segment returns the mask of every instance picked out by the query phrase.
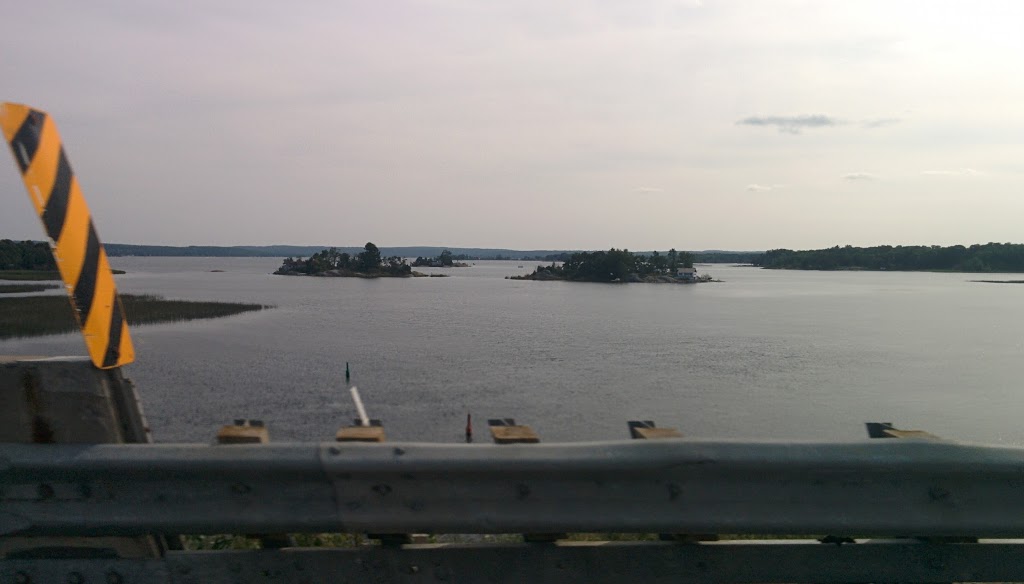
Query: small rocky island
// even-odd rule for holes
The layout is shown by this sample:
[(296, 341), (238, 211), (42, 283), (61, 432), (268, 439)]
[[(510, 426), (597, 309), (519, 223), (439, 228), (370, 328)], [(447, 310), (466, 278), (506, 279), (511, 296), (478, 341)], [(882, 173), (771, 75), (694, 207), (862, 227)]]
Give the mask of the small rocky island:
[(663, 256), (656, 251), (649, 255), (635, 254), (628, 251), (613, 248), (608, 251), (582, 252), (574, 253), (559, 266), (554, 262), (549, 266), (538, 266), (534, 272), (526, 275), (508, 277), (515, 280), (528, 280), (596, 282), (634, 282), (657, 283), (678, 283), (683, 284), (715, 281), (708, 275), (698, 276), (693, 266), (693, 255), (688, 252), (677, 252), (674, 248)]
[(417, 257), (412, 264), (412, 267), (469, 267), (469, 264), (457, 260), (466, 259), (465, 256), (453, 256), (452, 252), (446, 249), (442, 251), (440, 255), (433, 258)]
[(300, 276), (335, 277), (377, 278), (382, 277), (425, 277), (426, 274), (415, 272), (405, 259), (397, 256), (382, 257), (379, 248), (369, 241), (364, 247), (364, 251), (353, 256), (345, 252), (340, 252), (335, 248), (324, 249), (305, 260), (301, 258), (286, 258), (279, 269), (273, 273), (277, 275)]

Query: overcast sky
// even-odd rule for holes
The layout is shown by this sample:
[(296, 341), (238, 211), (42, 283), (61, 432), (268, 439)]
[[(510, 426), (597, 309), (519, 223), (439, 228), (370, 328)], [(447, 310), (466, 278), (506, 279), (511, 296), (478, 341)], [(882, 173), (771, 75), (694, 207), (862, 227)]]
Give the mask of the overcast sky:
[[(237, 244), (432, 245), (526, 248), (731, 249), (812, 248), (840, 245), (1024, 242), (1024, 2), (721, 1), (442, 0), (417, 2), (143, 1), (32, 1), (5, 5), (0, 43), (0, 100), (27, 103), (53, 114), (103, 241), (148, 244)], [(11, 159), (0, 163), (0, 238), (44, 238)]]

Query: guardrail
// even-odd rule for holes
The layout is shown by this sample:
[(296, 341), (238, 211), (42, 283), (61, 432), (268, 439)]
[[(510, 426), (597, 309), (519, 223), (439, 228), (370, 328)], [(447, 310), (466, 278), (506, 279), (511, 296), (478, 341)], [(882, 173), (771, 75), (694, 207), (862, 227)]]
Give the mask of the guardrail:
[(923, 440), (884, 440), (849, 443), (782, 443), (673, 440), (496, 446), (407, 443), (344, 443), (213, 446), (197, 445), (76, 445), (0, 444), (0, 535), (128, 535), (154, 533), (381, 532), (472, 533), (573, 532), (647, 532), (1024, 537), (1024, 450)]
[[(520, 445), (448, 445), (409, 443), (346, 443), (230, 445), (0, 445), (0, 536), (118, 536), (146, 534), (312, 532), (444, 533), (605, 532), (827, 534), (830, 545), (805, 541), (677, 543), (661, 542), (572, 542), (441, 545), (363, 546), (347, 549), (292, 549), (247, 551), (167, 552), (160, 558), (108, 558), (94, 549), (80, 557), (47, 557), (45, 550), (0, 560), (0, 582), (330, 582), (341, 581), (564, 582), (568, 581), (873, 582), (1009, 581), (1024, 575), (1024, 546), (1009, 541), (975, 542), (975, 537), (1024, 537), (1024, 450), (915, 439), (833, 443), (716, 442), (677, 440)], [(874, 545), (854, 536), (918, 536)]]
[[(869, 437), (898, 439), (838, 443), (706, 441), (681, 438), (680, 432), (643, 420), (628, 423), (632, 441), (545, 445), (531, 428), (504, 417), (487, 420), (493, 444), (386, 443), (383, 426), (344, 426), (326, 443), (269, 443), (269, 428), (255, 420), (238, 420), (217, 432), (218, 445), (152, 444), (131, 383), (116, 370), (101, 371), (78, 359), (0, 361), (0, 584), (68, 583), (365, 582), (802, 582), (1024, 582), (1024, 538), (1024, 506), (1024, 449), (960, 444), (883, 423), (868, 424)], [(231, 534), (230, 542), (257, 545), (264, 549), (186, 551), (183, 534)], [(348, 548), (296, 548), (296, 534), (361, 533)], [(719, 534), (756, 534), (773, 540), (736, 539)], [(630, 541), (579, 541), (592, 538), (627, 539), (622, 534), (642, 534)], [(441, 534), (425, 545), (422, 534)]]

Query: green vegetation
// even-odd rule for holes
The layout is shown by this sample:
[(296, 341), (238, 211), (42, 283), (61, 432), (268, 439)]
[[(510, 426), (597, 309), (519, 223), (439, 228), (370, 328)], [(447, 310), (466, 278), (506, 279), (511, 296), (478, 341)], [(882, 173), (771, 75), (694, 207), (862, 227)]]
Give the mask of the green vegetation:
[(57, 285), (51, 284), (13, 284), (11, 285), (0, 285), (0, 294), (19, 293), (28, 293), (39, 292), (59, 287)]
[(61, 280), (60, 272), (46, 270), (0, 270), (0, 280), (23, 281)]
[(380, 277), (408, 277), (414, 275), (411, 267), (404, 259), (397, 256), (382, 257), (379, 248), (369, 241), (362, 252), (353, 256), (346, 252), (341, 252), (336, 248), (325, 249), (313, 254), (308, 260), (287, 258), (283, 261), (282, 266), (273, 274), (284, 275), (296, 275), (373, 278)]
[(29, 241), (18, 242), (3, 238), (0, 242), (0, 270), (5, 271), (9, 270), (26, 271), (56, 271), (57, 268), (48, 244), (43, 242)]
[[(182, 535), (182, 540), (184, 548), (191, 551), (202, 550), (246, 549), (262, 549), (261, 541), (256, 537), (248, 537), (243, 535), (223, 534), (215, 535)], [(378, 545), (374, 540), (369, 540), (360, 534), (338, 533), (298, 533), (289, 535), (297, 547), (312, 547), (351, 548), (369, 545)]]
[[(53, 295), (6, 298), (0, 299), (0, 339), (6, 338), (58, 334), (74, 331), (78, 328), (73, 315), (69, 300), (66, 296)], [(171, 300), (149, 295), (121, 295), (129, 325), (181, 321), (228, 316), (244, 312), (261, 310), (270, 306), (256, 304)]]
[(987, 243), (983, 245), (977, 244), (966, 247), (959, 245), (949, 247), (933, 246), (882, 246), (863, 248), (848, 246), (818, 250), (796, 251), (781, 249), (767, 251), (755, 265), (776, 269), (837, 270), (943, 271), (968, 272), (1024, 272), (1024, 244)]
[[(18, 242), (3, 238), (0, 242), (0, 280), (60, 280), (61, 278), (49, 246), (46, 242), (26, 241)], [(111, 269), (113, 274), (124, 274), (124, 271)]]
[(738, 252), (716, 251), (704, 251), (700, 252), (693, 252), (695, 263), (719, 263), (742, 264), (754, 264), (762, 258), (764, 252)]
[(649, 255), (641, 255), (613, 248), (608, 251), (586, 252), (577, 252), (568, 257), (562, 265), (538, 266), (534, 272), (526, 276), (514, 277), (512, 279), (585, 281), (592, 282), (605, 282), (676, 281), (677, 268), (693, 268), (693, 255), (688, 252), (679, 252), (673, 249), (663, 256), (656, 251)]
[(437, 257), (419, 257), (412, 263), (412, 267), (468, 267), (468, 264), (455, 260), (465, 259), (465, 256), (454, 256), (451, 251), (445, 249)]

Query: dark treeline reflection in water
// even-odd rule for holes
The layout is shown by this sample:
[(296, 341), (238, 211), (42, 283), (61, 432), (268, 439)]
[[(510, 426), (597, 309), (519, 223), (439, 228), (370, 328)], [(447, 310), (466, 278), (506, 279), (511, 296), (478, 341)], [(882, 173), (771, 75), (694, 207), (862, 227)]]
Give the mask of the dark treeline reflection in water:
[[(697, 267), (724, 282), (693, 285), (509, 281), (504, 276), (531, 272), (536, 262), (477, 262), (473, 267), (446, 269), (449, 278), (363, 280), (272, 276), (280, 258), (116, 258), (111, 263), (129, 272), (116, 280), (122, 292), (186, 299), (248, 302), (277, 308), (218, 319), (134, 327), (138, 359), (126, 372), (138, 385), (156, 440), (210, 442), (219, 426), (236, 418), (265, 419), (273, 440), (328, 440), (356, 415), (343, 377), (347, 361), (371, 416), (384, 420), (389, 440), (463, 441), (465, 418), (511, 417), (533, 426), (544, 441), (626, 439), (626, 420), (651, 419), (696, 438), (855, 439), (864, 436), (863, 421), (886, 421), (960, 440), (1024, 445), (1024, 430), (1017, 416), (1024, 408), (1024, 287), (973, 283), (971, 274), (773, 271), (717, 265)], [(79, 335), (0, 341), (0, 354), (85, 354)]]

